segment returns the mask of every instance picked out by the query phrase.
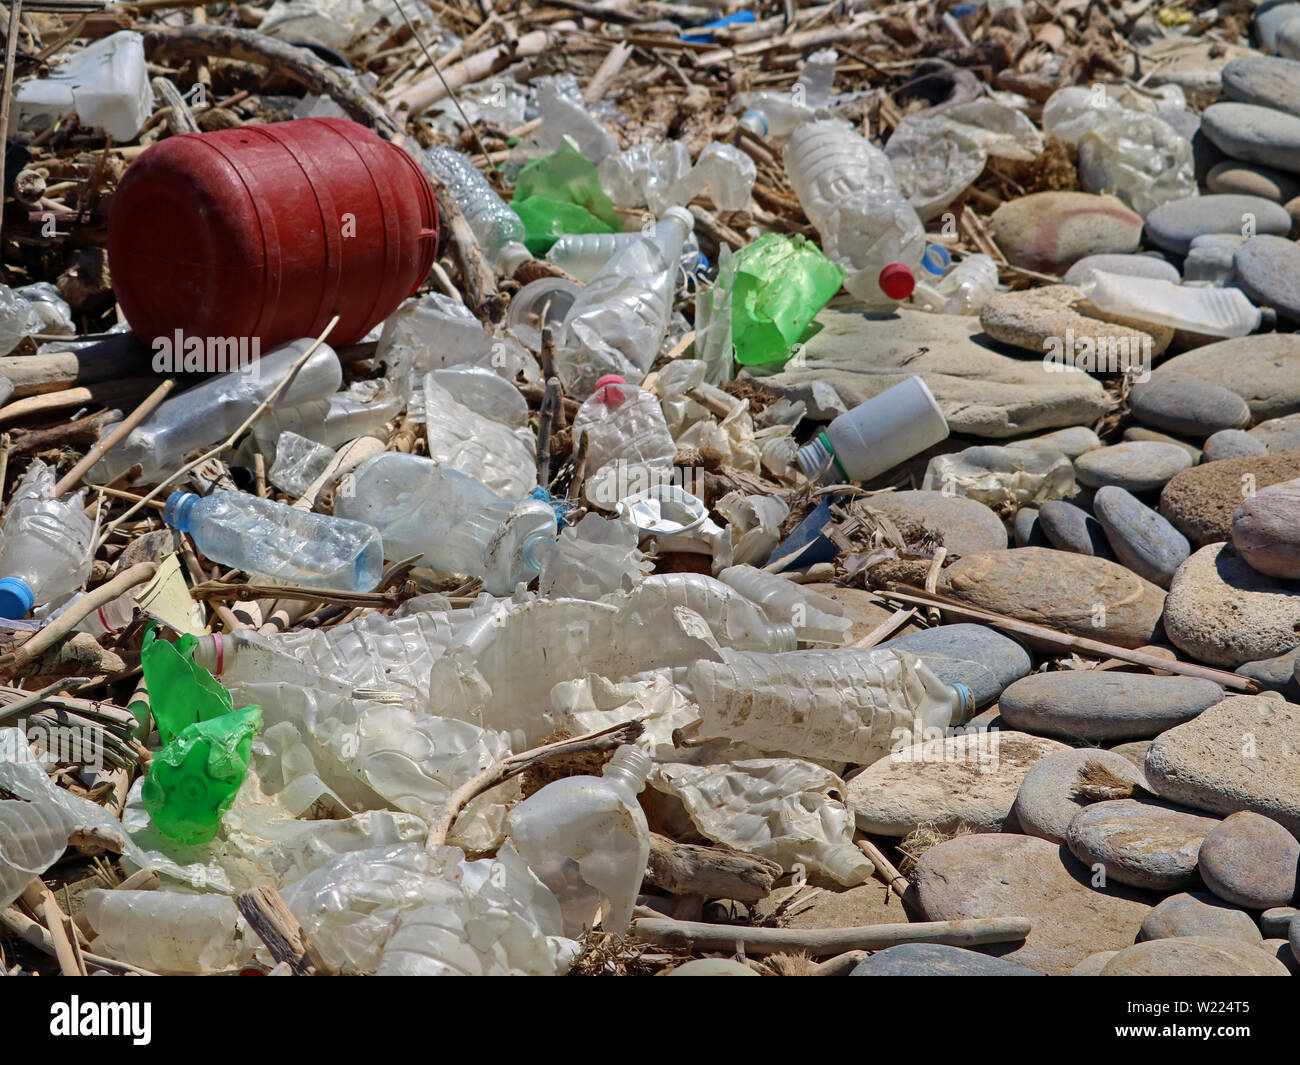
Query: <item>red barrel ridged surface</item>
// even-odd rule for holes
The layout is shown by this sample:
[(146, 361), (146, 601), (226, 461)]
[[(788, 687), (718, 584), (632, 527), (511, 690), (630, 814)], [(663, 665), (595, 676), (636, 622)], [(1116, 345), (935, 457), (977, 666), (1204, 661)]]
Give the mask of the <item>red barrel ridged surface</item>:
[(335, 312), (342, 316), (328, 340), (334, 345), (355, 343), (415, 291), (430, 269), (437, 246), (437, 212), (431, 185), (410, 155), (360, 125), (343, 119), (308, 119), (172, 137), (146, 150), (127, 170), (114, 195), (109, 214), (108, 262), (117, 299), (133, 331), (145, 339), (174, 336), (260, 338), (262, 353), (296, 338), (318, 335)]

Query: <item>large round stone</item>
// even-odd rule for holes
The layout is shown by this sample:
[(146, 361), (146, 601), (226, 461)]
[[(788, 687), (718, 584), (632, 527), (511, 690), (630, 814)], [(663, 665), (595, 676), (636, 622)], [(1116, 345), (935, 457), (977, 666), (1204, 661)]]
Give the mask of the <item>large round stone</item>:
[(1300, 866), (1300, 842), (1276, 821), (1250, 811), (1242, 811), (1228, 817), (1208, 834), (1200, 850), (1199, 867), (1206, 886), (1218, 897), (1236, 905), (1259, 910), (1288, 905), (1295, 901), (1298, 886), (1297, 871)]
[(1230, 540), (1233, 515), (1243, 500), (1264, 487), (1300, 477), (1300, 454), (1281, 454), (1256, 458), (1228, 459), (1185, 470), (1171, 479), (1160, 493), (1159, 511), (1197, 547)]
[(1279, 204), (1284, 204), (1300, 194), (1300, 176), (1266, 167), (1243, 163), (1233, 160), (1226, 160), (1212, 167), (1205, 180), (1210, 193), (1241, 195), (1264, 198)]
[(1107, 560), (1043, 548), (1027, 547), (994, 552), (959, 560), (944, 571), (944, 589), (955, 599), (1012, 617), (1131, 648), (1157, 642), (1164, 603), (1164, 591), (1121, 566)]
[(1002, 204), (989, 219), (992, 235), (1008, 259), (1016, 265), (1059, 275), (1084, 256), (1102, 253), (1131, 253), (1139, 247), (1143, 219), (1115, 197), (1068, 191), (1050, 191), (1021, 196)]
[(1148, 214), (1145, 225), (1148, 238), (1158, 246), (1175, 254), (1187, 254), (1194, 238), (1205, 234), (1239, 233), (1253, 221), (1255, 233), (1286, 234), (1291, 228), (1290, 215), (1279, 204), (1261, 197), (1226, 194), (1209, 194), (1163, 203)]
[(1258, 945), (1228, 938), (1188, 936), (1145, 941), (1122, 950), (1101, 969), (1101, 976), (1288, 976), (1288, 969)]
[(1242, 557), (1252, 568), (1271, 576), (1296, 579), (1300, 577), (1300, 479), (1266, 487), (1244, 501), (1235, 513), (1232, 528), (1232, 542)]
[(951, 555), (964, 556), (1005, 548), (1008, 542), (1005, 526), (995, 512), (979, 501), (955, 494), (947, 495), (942, 492), (918, 490), (882, 493), (865, 501), (866, 505), (895, 521), (911, 521), (937, 532), (943, 539), (943, 544)]
[(1130, 760), (1114, 753), (1096, 748), (1072, 748), (1047, 755), (1032, 766), (1022, 782), (1012, 810), (1023, 832), (1056, 843), (1063, 842), (1070, 822), (1090, 802), (1073, 791), (1079, 781), (1079, 771), (1090, 761), (1097, 761), (1117, 776), (1133, 784), (1139, 784), (1142, 779), (1141, 772)]
[(1199, 849), (1207, 834), (1218, 822), (1214, 819), (1150, 801), (1126, 799), (1098, 803), (1086, 808), (1070, 823), (1065, 842), (1076, 858), (1107, 878), (1136, 887), (1162, 891), (1178, 891), (1201, 884), (1196, 868)]
[(1075, 462), (1076, 475), (1082, 484), (1097, 488), (1113, 484), (1134, 493), (1158, 490), (1177, 474), (1191, 467), (1193, 461), (1186, 451), (1176, 445), (1151, 441), (1131, 441), (1098, 449), (1080, 456)]
[(1300, 335), (1288, 333), (1268, 333), (1224, 340), (1202, 346), (1174, 357), (1161, 364), (1161, 372), (1176, 372), (1228, 388), (1246, 401), (1255, 420), (1268, 419), (1300, 411)]
[(851, 970), (850, 976), (1039, 976), (1043, 974), (1027, 967), (979, 952), (941, 944), (914, 943), (900, 945), (877, 952)]
[[(1203, 111), (1201, 131), (1224, 153), (1235, 159), (1293, 172), (1300, 172), (1300, 117), (1256, 105), (1231, 102), (1214, 103)], [(1239, 220), (1236, 226), (1218, 231), (1238, 231), (1243, 223)]]
[(928, 920), (959, 920), (1013, 915), (1030, 919), (1033, 928), (1022, 945), (1003, 945), (1001, 957), (1051, 975), (1065, 974), (1091, 954), (1105, 950), (1118, 950), (1131, 945), (1151, 905), (1144, 894), (1115, 883), (1102, 888), (1091, 887), (1091, 873), (1062, 848), (1036, 837), (1002, 834), (965, 834), (928, 849), (917, 862), (914, 880), (918, 905)]
[(1201, 439), (1222, 429), (1242, 428), (1252, 419), (1250, 409), (1242, 398), (1225, 387), (1172, 371), (1162, 369), (1154, 372), (1148, 380), (1134, 385), (1129, 396), (1130, 407), (1135, 417), (1145, 424), (1164, 431), (1197, 439)]
[(1223, 698), (1223, 691), (1218, 684), (1200, 678), (1091, 670), (1065, 670), (1033, 674), (1011, 684), (999, 698), (999, 710), (1004, 720), (1017, 729), (1071, 739), (1110, 743), (1154, 737), (1163, 731), (1191, 719)]
[(1211, 544), (1195, 552), (1180, 566), (1171, 583), (1165, 606), (1163, 625), (1169, 640), (1186, 654), (1205, 664), (1233, 669), (1245, 663), (1272, 658), (1300, 646), (1300, 595), (1290, 582), (1264, 575), (1251, 567), (1230, 544)]
[(1254, 55), (1231, 60), (1222, 68), (1221, 79), (1224, 93), (1230, 100), (1267, 107), (1277, 110), (1300, 114), (1300, 62), (1273, 56)]
[(1190, 546), (1186, 538), (1165, 518), (1139, 501), (1130, 492), (1115, 486), (1104, 486), (1097, 491), (1093, 501), (1093, 511), (1119, 561), (1140, 576), (1164, 588), (1168, 587), (1177, 569), (1190, 554)]
[(1238, 287), (1256, 304), (1274, 308), (1280, 316), (1293, 322), (1300, 321), (1300, 245), (1282, 236), (1261, 235), (1244, 242), (1233, 254), (1234, 279)]
[(1114, 557), (1105, 533), (1099, 522), (1081, 508), (1063, 500), (1049, 500), (1040, 507), (1038, 520), (1040, 528), (1052, 546), (1060, 550), (1106, 558)]
[(1148, 940), (1193, 936), (1219, 936), (1257, 944), (1262, 943), (1262, 934), (1250, 915), (1207, 892), (1176, 893), (1155, 906), (1142, 924), (1141, 939)]

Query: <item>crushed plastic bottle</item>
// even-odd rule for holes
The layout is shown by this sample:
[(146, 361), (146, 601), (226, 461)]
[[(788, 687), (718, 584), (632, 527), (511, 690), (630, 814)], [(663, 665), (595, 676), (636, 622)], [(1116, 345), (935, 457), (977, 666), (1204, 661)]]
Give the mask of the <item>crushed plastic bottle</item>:
[[(552, 245), (546, 256), (548, 260), (582, 283), (589, 281), (617, 254), (641, 238), (638, 232), (604, 233), (574, 234), (562, 236)], [(702, 259), (697, 239), (692, 232), (684, 243), (680, 263), (683, 274), (690, 276), (698, 271)]]
[(652, 766), (649, 756), (634, 746), (623, 745), (602, 769), (602, 776), (574, 776), (551, 782), (512, 810), (507, 825), (518, 852), (560, 903), (565, 936), (576, 938), (594, 925), (598, 908), (603, 932), (620, 936), (627, 932), (649, 855), (650, 831), (636, 796), (643, 790)]
[(975, 713), (974, 699), (968, 689), (941, 683), (921, 660), (896, 651), (873, 648), (801, 651), (772, 654), (724, 650), (722, 662), (701, 661), (685, 670), (685, 682), (702, 713), (699, 738), (725, 738), (749, 743), (763, 751), (867, 766), (887, 755), (894, 745), (896, 730), (957, 726)]
[(277, 443), (284, 433), (290, 433), (324, 447), (335, 448), (358, 437), (380, 433), (387, 424), (402, 413), (403, 398), (382, 381), (356, 381), (347, 389), (320, 399), (268, 411), (254, 423), (253, 434), (260, 449), (271, 459), (278, 458)]
[[(268, 397), (314, 340), (302, 339), (275, 350), (241, 368), (220, 374), (164, 401), (121, 441), (92, 467), (86, 478), (93, 483), (108, 483), (123, 475), (138, 462), (142, 467), (140, 483), (155, 483), (177, 468), (187, 457), (225, 439)], [(323, 342), (298, 372), (292, 383), (282, 392), (276, 404), (285, 408), (322, 399), (337, 391), (342, 383), (342, 370), (336, 352)]]
[(583, 403), (574, 417), (572, 430), (575, 441), (587, 434), (587, 462), (591, 478), (598, 479), (606, 467), (618, 463), (624, 466), (668, 467), (677, 456), (677, 446), (668, 428), (660, 402), (654, 394), (613, 374), (599, 378), (591, 394)]
[(84, 511), (84, 492), (79, 492), (62, 501), (53, 497), (56, 480), (55, 471), (39, 459), (33, 460), (12, 495), (0, 534), (0, 618), (25, 618), (34, 607), (59, 602), (82, 587), (91, 571), (90, 549), (94, 530)]
[(607, 156), (618, 151), (618, 142), (583, 102), (580, 93), (568, 92), (562, 79), (548, 76), (535, 80), (532, 86), (542, 123), (523, 147), (527, 151), (554, 152), (564, 147), (569, 140), (576, 144), (581, 155), (592, 163), (598, 163)]
[(440, 571), (481, 577), (485, 589), (494, 594), (509, 594), (519, 582), (529, 582), (540, 570), (537, 549), (557, 536), (555, 511), (548, 503), (533, 499), (504, 499), (463, 473), (423, 457), (387, 451), (365, 461), (341, 484), (335, 508), (336, 515), (379, 529), (387, 556), (397, 559), (419, 556), (421, 564)]
[(681, 141), (672, 140), (639, 145), (603, 159), (598, 170), (601, 186), (619, 207), (645, 207), (658, 216), (671, 206), (683, 206), (707, 190), (719, 211), (738, 211), (748, 204), (756, 176), (756, 165), (749, 156), (732, 145), (716, 142), (706, 145), (693, 165), (686, 147)]
[(32, 303), (25, 299), (15, 290), (0, 283), (0, 356), (7, 355), (11, 352), (28, 336), (42, 331), (42, 318)]
[(841, 602), (778, 575), (747, 565), (737, 565), (722, 570), (718, 575), (719, 580), (735, 589), (762, 609), (769, 620), (791, 623), (800, 642), (838, 645), (843, 644), (851, 627)]
[(53, 69), (49, 77), (25, 82), (16, 87), (14, 99), (18, 115), (25, 119), (39, 117), (52, 124), (65, 114), (75, 111), (81, 125), (102, 129), (120, 144), (134, 140), (153, 111), (153, 95), (146, 63), (143, 35), (129, 31), (120, 31), (94, 42)]
[(652, 787), (680, 798), (696, 829), (708, 839), (742, 852), (769, 858), (791, 873), (800, 865), (808, 873), (824, 873), (845, 887), (862, 883), (870, 877), (875, 867), (852, 842), (855, 829), (854, 814), (831, 794), (844, 795), (845, 785), (834, 772), (804, 760), (779, 759), (741, 759), (712, 765), (660, 764), (651, 780)]
[(446, 368), (432, 371), (429, 376), (457, 400), (481, 416), (515, 429), (525, 428), (528, 424), (529, 410), (527, 402), (514, 384), (487, 368), (475, 365), (457, 364)]
[(918, 281), (911, 304), (929, 312), (963, 315), (978, 315), (986, 302), (996, 292), (998, 283), (998, 266), (992, 258), (982, 253), (976, 253), (968, 256), (933, 282), (928, 280)]
[(527, 426), (512, 426), (485, 415), (459, 399), (431, 373), (425, 376), (422, 399), (429, 456), (435, 463), (473, 479), (490, 491), (509, 498), (528, 496), (537, 485), (536, 436)]
[(828, 49), (813, 53), (808, 59), (791, 92), (762, 91), (740, 94), (731, 103), (729, 110), (741, 110), (740, 125), (755, 136), (781, 143), (790, 137), (798, 127), (818, 116), (818, 110), (830, 107), (837, 57), (835, 50)]
[(686, 236), (693, 231), (694, 219), (690, 212), (677, 207), (669, 208), (650, 234), (619, 252), (595, 275), (575, 301), (565, 321), (555, 352), (556, 371), (569, 394), (587, 391), (604, 375), (617, 374), (634, 383), (643, 379), (660, 350), (667, 332), (676, 284), (677, 266)]
[(168, 497), (163, 517), (167, 524), (191, 536), (205, 558), (252, 574), (306, 587), (363, 592), (375, 589), (383, 573), (383, 548), (379, 532), (371, 526), (335, 516), (320, 514), (239, 492), (215, 491), (205, 497), (178, 491)]
[(1080, 287), (1084, 295), (1101, 311), (1135, 321), (1171, 327), (1205, 335), (1228, 338), (1245, 336), (1259, 329), (1263, 315), (1237, 287), (1198, 287), (1181, 285), (1161, 279), (1124, 276), (1093, 270)]
[(608, 520), (590, 511), (577, 524), (564, 528), (555, 542), (538, 550), (541, 561), (539, 577), (539, 593), (545, 596), (596, 600), (607, 594), (628, 589), (641, 580), (644, 557), (638, 548), (639, 537), (636, 527), (627, 519)]
[(521, 170), (517, 178), (511, 205), (524, 223), (527, 247), (534, 255), (543, 256), (560, 235), (622, 231), (623, 227), (611, 201), (602, 189), (596, 167), (571, 146), (563, 144), (560, 149), (530, 163)]
[(86, 915), (96, 936), (92, 944), (93, 951), (162, 974), (198, 974), (229, 970), (236, 966), (240, 946), (239, 915), (233, 899), (217, 894), (196, 895), (164, 890), (91, 890), (84, 895)]
[(798, 452), (797, 457), (806, 477), (867, 481), (945, 439), (949, 430), (942, 410), (922, 378), (912, 377), (836, 417), (824, 431)]
[[(14, 800), (0, 800), (0, 908), (6, 907), (19, 897), (33, 878), (42, 874), (64, 854), (74, 823), (66, 811), (56, 806), (35, 802)], [(7, 743), (13, 734), (22, 735), (15, 729), (3, 734)]]
[(828, 259), (811, 243), (801, 236), (790, 237), (775, 233), (766, 233), (740, 251), (731, 298), (732, 337), (738, 362), (744, 365), (785, 364), (795, 344), (807, 340), (821, 328), (814, 318), (841, 287), (846, 275), (844, 268)]
[(799, 126), (783, 153), (786, 172), (806, 215), (820, 233), (824, 253), (847, 268), (846, 289), (870, 308), (889, 308), (911, 294), (914, 268), (918, 268), (925, 250), (925, 230), (918, 215), (900, 192), (887, 156), (844, 123), (835, 121), (815, 121)]
[(512, 276), (518, 267), (532, 257), (524, 245), (525, 233), (524, 223), (496, 192), (468, 156), (451, 148), (439, 147), (426, 151), (426, 159), (438, 176), (445, 182), (487, 259), (508, 276)]
[(968, 448), (960, 452), (935, 456), (928, 464), (921, 489), (972, 498), (996, 510), (1007, 510), (1071, 496), (1077, 492), (1072, 462), (1063, 453), (1049, 448), (1035, 449), (985, 445)]
[(1183, 284), (1211, 287), (1221, 287), (1231, 284), (1235, 277), (1234, 251), (1246, 239), (1238, 234), (1203, 234), (1192, 239), (1189, 251), (1183, 262)]
[(267, 479), (277, 488), (296, 497), (304, 495), (310, 485), (324, 472), (336, 455), (335, 450), (289, 431), (285, 431), (280, 434), (275, 447), (275, 459), (267, 473)]

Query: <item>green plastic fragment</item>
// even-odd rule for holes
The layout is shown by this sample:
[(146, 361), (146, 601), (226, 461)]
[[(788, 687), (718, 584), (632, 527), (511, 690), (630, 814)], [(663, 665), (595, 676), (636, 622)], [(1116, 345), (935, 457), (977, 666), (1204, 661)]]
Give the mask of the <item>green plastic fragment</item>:
[(218, 833), (222, 816), (229, 809), (248, 772), (253, 737), (262, 727), (261, 707), (253, 706), (186, 726), (175, 739), (155, 754), (142, 787), (142, 801), (156, 828), (183, 845), (198, 845), (212, 840)]
[(740, 364), (782, 364), (790, 358), (793, 346), (812, 337), (821, 327), (813, 320), (844, 282), (845, 270), (799, 234), (793, 237), (768, 232), (740, 251), (739, 264), (731, 296), (732, 341)]
[(526, 232), (525, 244), (534, 255), (544, 255), (559, 236), (570, 233), (622, 232), (623, 226), (612, 202), (600, 187), (597, 168), (572, 147), (567, 147), (524, 165), (517, 178), (511, 205), (524, 221)]
[(524, 200), (516, 200), (511, 205), (525, 225), (525, 245), (535, 258), (543, 258), (559, 237), (568, 234), (604, 233), (620, 231), (612, 228), (583, 207), (534, 195)]
[(197, 641), (192, 634), (184, 634), (174, 643), (157, 638), (156, 626), (150, 624), (146, 631), (142, 649), (142, 666), (151, 708), (163, 745), (170, 743), (189, 725), (228, 714), (234, 705), (231, 695), (209, 672), (192, 662), (192, 653)]

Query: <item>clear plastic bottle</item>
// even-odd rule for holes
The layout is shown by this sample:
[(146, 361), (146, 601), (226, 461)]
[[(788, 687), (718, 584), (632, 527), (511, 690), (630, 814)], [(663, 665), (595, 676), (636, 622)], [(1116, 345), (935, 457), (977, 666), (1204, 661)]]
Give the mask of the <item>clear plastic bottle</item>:
[(658, 398), (648, 390), (627, 383), (618, 375), (608, 375), (597, 380), (595, 389), (579, 408), (572, 425), (573, 438), (578, 441), (585, 430), (588, 436), (587, 463), (593, 475), (610, 463), (621, 461), (629, 465), (668, 466), (676, 459), (677, 447), (669, 430)]
[[(143, 422), (93, 466), (86, 478), (93, 483), (109, 483), (138, 463), (143, 467), (139, 483), (154, 483), (177, 468), (190, 454), (219, 442), (237, 428), (276, 387), (314, 340), (301, 339), (258, 358), (245, 370), (236, 369), (207, 380), (159, 405)], [(334, 350), (322, 342), (276, 402), (282, 409), (325, 398), (338, 390), (342, 382), (342, 368)]]
[(762, 750), (826, 761), (839, 761), (867, 765), (887, 755), (894, 743), (894, 730), (956, 726), (974, 713), (974, 699), (968, 688), (942, 683), (921, 660), (901, 652), (879, 648), (861, 649), (842, 648), (767, 654), (745, 651), (724, 651), (722, 662), (701, 660), (685, 670), (686, 683), (702, 714), (700, 738), (720, 737), (749, 743)]
[(310, 588), (364, 592), (375, 589), (383, 573), (383, 545), (377, 528), (340, 517), (315, 513), (240, 492), (215, 491), (205, 497), (177, 491), (168, 497), (163, 516), (166, 523), (190, 535), (201, 552), (210, 560), (254, 574)]
[(43, 873), (61, 857), (67, 847), (69, 833), (74, 826), (67, 812), (56, 806), (39, 802), (26, 802), (15, 800), (0, 800), (0, 908), (10, 905), (23, 891), (34, 877)]
[(912, 377), (835, 418), (827, 428), (797, 453), (798, 462), (807, 477), (840, 478), (851, 481), (867, 481), (945, 439), (949, 431), (945, 416), (922, 377)]
[(336, 454), (334, 449), (317, 443), (290, 431), (281, 433), (276, 443), (274, 460), (266, 475), (271, 484), (294, 497), (302, 497), (311, 485), (329, 466)]
[[(618, 253), (640, 239), (640, 233), (623, 233), (570, 234), (560, 237), (547, 253), (546, 259), (580, 281), (587, 282)], [(701, 256), (698, 240), (692, 231), (684, 243), (680, 261), (682, 270), (688, 275), (694, 274), (699, 267)]]
[(479, 412), (469, 402), (463, 402), (431, 372), (425, 378), (421, 397), (429, 457), (439, 465), (461, 473), (479, 483), (487, 490), (511, 498), (527, 495), (537, 487), (536, 436), (528, 427), (512, 426)]
[(815, 118), (817, 109), (829, 106), (834, 82), (837, 53), (830, 48), (811, 54), (791, 92), (762, 91), (745, 94), (736, 100), (745, 108), (740, 119), (741, 126), (758, 137), (780, 142), (790, 137), (798, 127)]
[(513, 809), (508, 820), (509, 832), (520, 854), (560, 903), (566, 937), (575, 938), (591, 925), (599, 906), (602, 931), (620, 936), (628, 930), (649, 855), (650, 836), (646, 818), (637, 800), (653, 765), (648, 754), (624, 744), (604, 767), (601, 777), (577, 776), (554, 781)]
[(527, 402), (514, 384), (488, 368), (475, 365), (458, 364), (442, 369), (431, 371), (429, 375), (437, 384), (444, 388), (458, 401), (484, 417), (513, 428), (528, 426), (529, 410)]
[(196, 974), (233, 969), (236, 965), (240, 944), (238, 909), (231, 898), (216, 894), (188, 894), (172, 891), (111, 890), (93, 889), (85, 894), (86, 916), (96, 934), (94, 951), (163, 974)]
[(378, 432), (390, 421), (403, 412), (403, 398), (381, 381), (378, 389), (369, 381), (356, 383), (347, 390), (336, 392), (326, 397), (266, 412), (254, 425), (253, 432), (260, 449), (271, 459), (278, 457), (275, 446), (284, 433), (290, 432), (325, 447), (335, 448), (359, 437)]
[(770, 621), (790, 622), (800, 641), (838, 646), (843, 644), (852, 624), (844, 615), (843, 605), (830, 597), (813, 591), (782, 576), (747, 565), (727, 567), (719, 573), (718, 579), (738, 591), (761, 609)]
[(35, 306), (15, 290), (0, 283), (0, 356), (7, 355), (27, 336), (42, 331), (43, 320)]
[(555, 513), (549, 504), (535, 499), (506, 500), (466, 475), (419, 456), (388, 451), (366, 460), (342, 483), (335, 506), (336, 514), (376, 527), (382, 535), (386, 553), (394, 560), (419, 555), (422, 564), (443, 572), (467, 574), (480, 577), (486, 590), (499, 595), (511, 593), (519, 582), (528, 582), (541, 571), (536, 548), (555, 539), (557, 533)]
[(972, 315), (979, 314), (983, 306), (996, 291), (998, 282), (998, 270), (996, 262), (989, 256), (982, 253), (976, 253), (964, 259), (942, 278), (938, 287), (947, 297), (942, 310), (949, 314)]
[(83, 511), (84, 493), (73, 494), (66, 502), (54, 499), (55, 471), (39, 460), (34, 460), (15, 491), (0, 531), (0, 617), (19, 619), (28, 615), (34, 606), (57, 602), (82, 586), (90, 573), (93, 527)]
[(842, 121), (817, 121), (803, 124), (795, 132), (782, 155), (787, 174), (806, 215), (820, 233), (824, 253), (849, 269), (844, 288), (869, 307), (885, 309), (910, 295), (925, 249), (925, 230), (915, 210), (901, 194), (887, 156)]
[(650, 233), (613, 256), (593, 277), (575, 301), (564, 323), (555, 358), (556, 370), (569, 395), (586, 391), (602, 376), (613, 373), (640, 382), (658, 355), (666, 334), (677, 283), (678, 265), (686, 237), (693, 231), (694, 219), (688, 210), (670, 206)]
[[(126, 627), (134, 618), (137, 604), (130, 593), (125, 593), (93, 611), (77, 624), (74, 631), (91, 633), (96, 636), (115, 633)], [(50, 615), (47, 621), (52, 620), (74, 607), (85, 595), (77, 595)]]
[(497, 193), (467, 155), (446, 147), (437, 147), (426, 152), (426, 157), (433, 170), (448, 186), (456, 203), (488, 260), (508, 276), (512, 276), (519, 266), (533, 257), (524, 245), (525, 228), (522, 221)]
[(1116, 275), (1094, 270), (1080, 288), (1084, 295), (1102, 311), (1138, 321), (1167, 326), (1205, 335), (1228, 338), (1246, 336), (1261, 327), (1262, 315), (1240, 289), (1233, 287), (1218, 288), (1185, 286), (1159, 279)]

